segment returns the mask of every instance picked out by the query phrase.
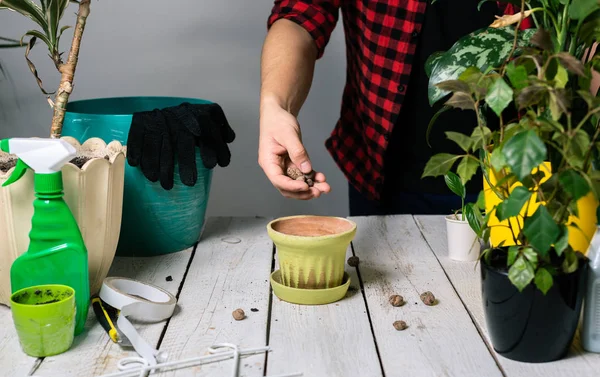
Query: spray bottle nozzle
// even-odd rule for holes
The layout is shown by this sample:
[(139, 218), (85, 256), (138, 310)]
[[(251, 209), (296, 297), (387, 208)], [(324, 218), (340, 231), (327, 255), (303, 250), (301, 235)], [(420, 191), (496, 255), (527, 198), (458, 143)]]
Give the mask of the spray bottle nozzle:
[(3, 186), (9, 185), (22, 178), (28, 168), (33, 170), (36, 175), (42, 174), (43, 175), (52, 174), (60, 172), (63, 165), (72, 159), (76, 154), (75, 148), (67, 142), (61, 139), (35, 138), (14, 138), (0, 140), (0, 148), (3, 152), (14, 154), (19, 158), (12, 174)]

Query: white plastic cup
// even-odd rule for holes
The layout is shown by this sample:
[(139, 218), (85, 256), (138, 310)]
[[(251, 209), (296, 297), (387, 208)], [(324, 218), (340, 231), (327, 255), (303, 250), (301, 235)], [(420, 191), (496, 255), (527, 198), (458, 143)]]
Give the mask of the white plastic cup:
[(462, 214), (457, 214), (458, 219), (453, 215), (446, 216), (446, 223), (448, 250), (449, 258), (458, 261), (463, 261), (468, 262), (477, 260), (480, 252), (480, 244), (476, 233), (472, 230), (467, 221), (462, 221)]

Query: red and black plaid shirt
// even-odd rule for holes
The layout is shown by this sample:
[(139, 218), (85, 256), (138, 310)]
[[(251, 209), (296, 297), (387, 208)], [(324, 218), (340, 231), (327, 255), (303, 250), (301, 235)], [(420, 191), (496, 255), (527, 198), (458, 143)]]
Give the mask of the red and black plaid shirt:
[[(318, 58), (322, 57), (324, 50), (337, 23), (340, 8), (343, 16), (347, 53), (347, 80), (343, 93), (340, 118), (325, 144), (329, 152), (348, 180), (369, 199), (380, 199), (384, 178), (383, 160), (390, 137), (400, 111), (411, 73), (411, 61), (415, 51), (428, 0), (344, 0), (276, 0), (268, 21), (268, 28), (279, 19), (288, 19), (300, 25), (308, 31), (314, 40), (318, 51)], [(505, 12), (511, 15), (512, 9)]]

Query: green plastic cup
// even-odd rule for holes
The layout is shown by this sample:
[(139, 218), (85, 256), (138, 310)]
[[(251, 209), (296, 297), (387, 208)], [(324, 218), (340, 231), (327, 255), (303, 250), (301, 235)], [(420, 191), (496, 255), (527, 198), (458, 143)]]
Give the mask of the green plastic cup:
[(65, 352), (71, 347), (74, 337), (76, 308), (75, 303), (75, 292), (72, 287), (61, 285), (40, 285), (22, 289), (11, 295), (11, 306), (12, 316), (23, 352), (32, 357), (45, 357), (59, 354)]

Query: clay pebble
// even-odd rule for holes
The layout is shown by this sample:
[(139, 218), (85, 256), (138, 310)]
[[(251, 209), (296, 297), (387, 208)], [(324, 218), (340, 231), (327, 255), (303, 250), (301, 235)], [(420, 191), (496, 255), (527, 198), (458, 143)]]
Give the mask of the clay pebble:
[(313, 171), (307, 174), (303, 174), (299, 169), (294, 166), (289, 166), (286, 170), (286, 175), (292, 179), (306, 182), (310, 188), (311, 187), (315, 185), (314, 184), (315, 172)]
[(241, 309), (237, 308), (239, 309), (234, 310), (232, 314), (234, 319), (237, 321), (243, 320), (245, 317), (245, 312)]
[(420, 298), (423, 303), (428, 306), (432, 306), (436, 304), (436, 299), (432, 292), (428, 291), (426, 291), (420, 295)]
[(359, 258), (360, 257), (353, 256), (349, 258), (347, 262), (349, 266), (353, 267), (357, 267), (358, 266), (360, 261)]
[(404, 301), (403, 297), (400, 295), (393, 295), (389, 297), (389, 302), (392, 306), (397, 307), (404, 305), (405, 302)]
[(402, 331), (406, 329), (408, 327), (405, 321), (399, 320), (401, 321), (396, 321), (393, 323), (393, 327), (398, 331)]

